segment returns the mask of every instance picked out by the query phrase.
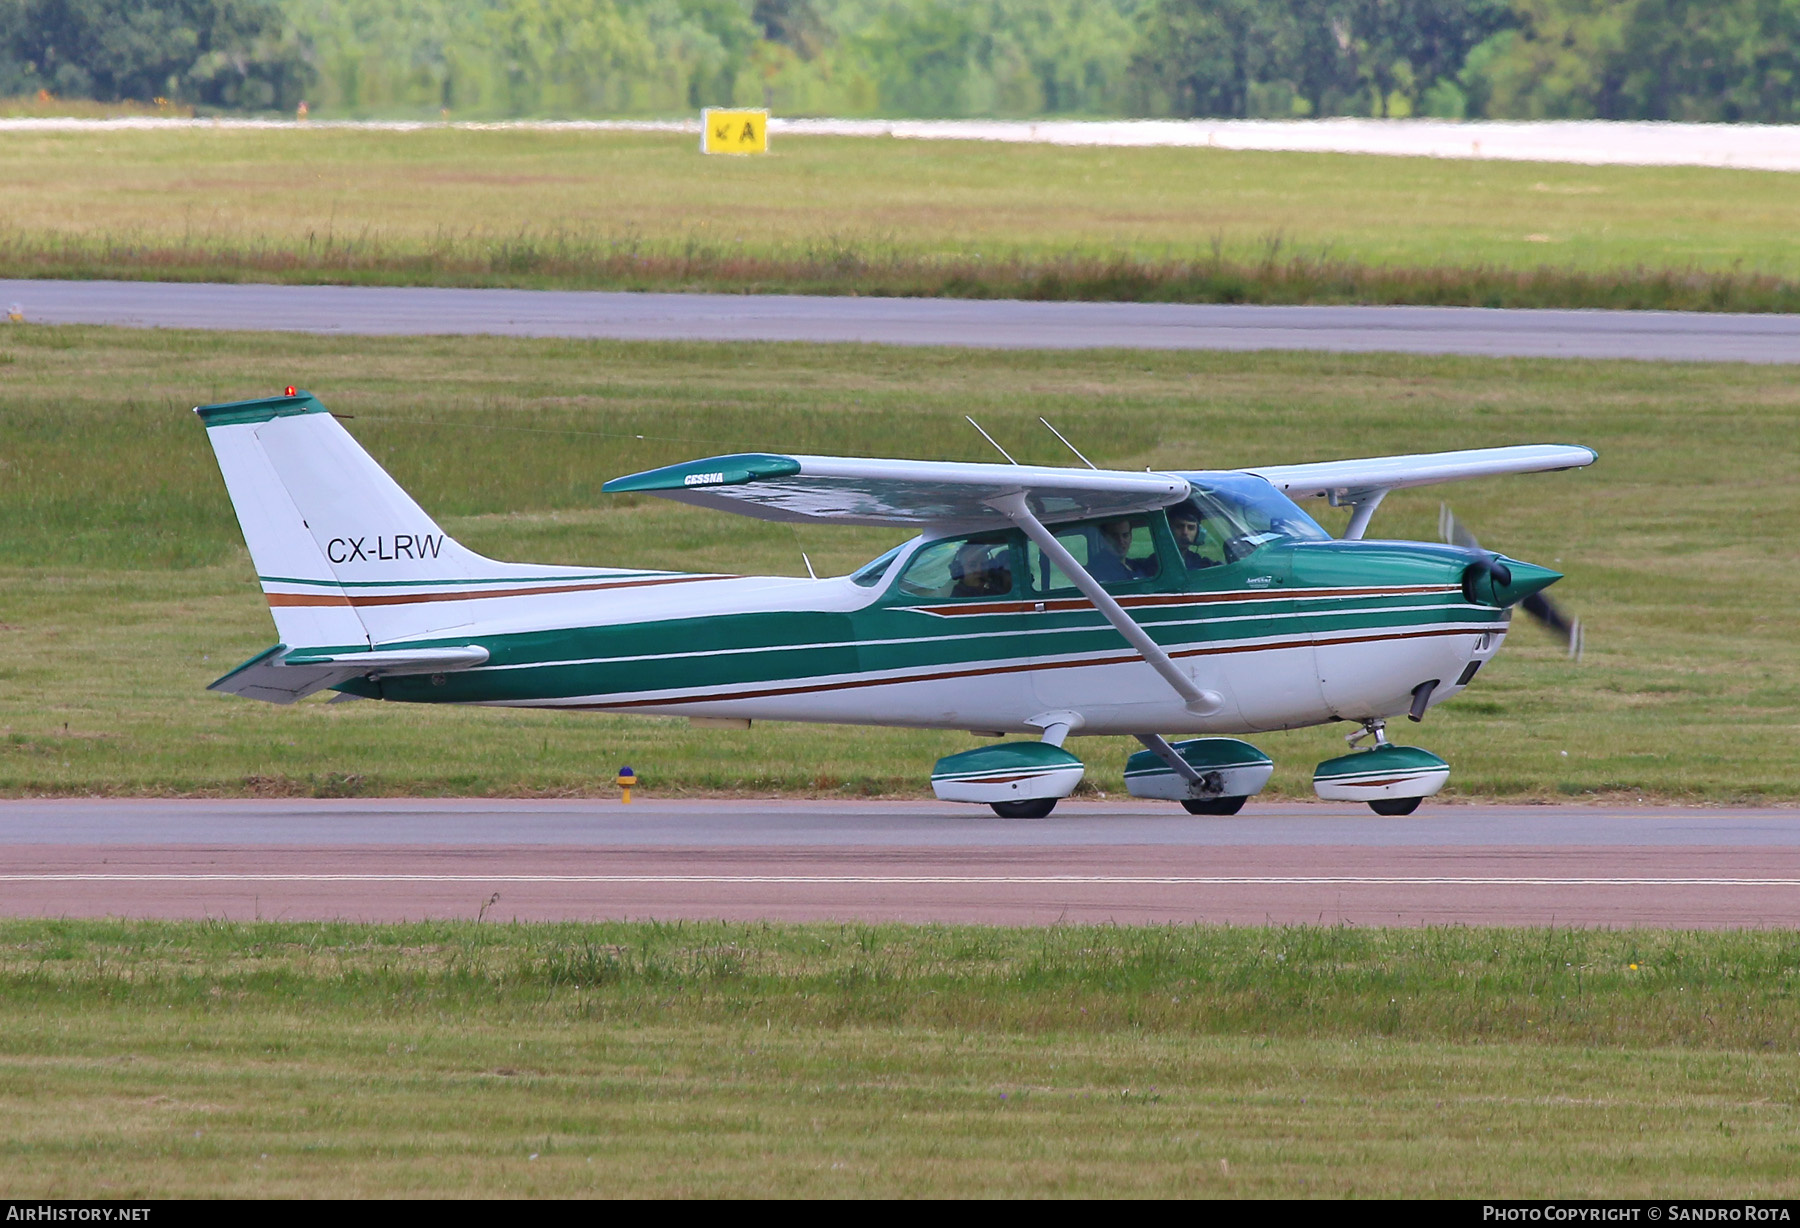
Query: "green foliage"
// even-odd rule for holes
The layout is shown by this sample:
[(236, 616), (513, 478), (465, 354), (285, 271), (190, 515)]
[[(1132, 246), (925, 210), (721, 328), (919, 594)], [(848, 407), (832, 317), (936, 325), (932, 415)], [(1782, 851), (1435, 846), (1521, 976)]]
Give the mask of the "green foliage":
[(269, 0), (0, 0), (0, 93), (24, 92), (28, 87), (99, 101), (169, 99), (225, 108), (254, 110), (295, 105), (312, 76), (296, 41), (286, 33), (279, 4)]
[(718, 104), (768, 105), (785, 114), (888, 115), (925, 117), (1067, 115), (1575, 117), (1787, 121), (1800, 103), (1800, 0), (1435, 0), (815, 0), (485, 0), (462, 6), (439, 0), (287, 0), (289, 13), (316, 49), (325, 105), (359, 113), (445, 108), (461, 114), (670, 114)]
[(1800, 113), (1800, 0), (1141, 0), (151, 0), (0, 0), (0, 97), (44, 88), (69, 97), (182, 101), (233, 109), (291, 108), (303, 93), (328, 115), (453, 114), (459, 117), (679, 115), (710, 105), (768, 106), (785, 115), (952, 117), (1061, 115), (1286, 117), (1344, 115), (1792, 122)]
[(1422, 110), (1426, 96), (1452, 83), (1470, 49), (1513, 20), (1506, 0), (1164, 0), (1148, 12), (1137, 60), (1145, 112), (1190, 115), (1293, 117), (1347, 114), (1406, 115)]
[(1800, 0), (1727, 0), (1723, 3), (1696, 3), (1691, 0), (1513, 0), (1518, 24), (1472, 54), (1463, 75), (1479, 111), (1494, 117), (1581, 118), (1790, 123), (1800, 119)]
[(707, 105), (768, 105), (785, 114), (914, 115), (1122, 114), (1139, 0), (987, 0), (972, 4), (909, 0), (490, 0), (454, 5), (440, 0), (289, 0), (288, 11), (309, 39), (322, 74), (317, 102), (352, 113), (397, 113), (442, 108), (461, 116), (506, 115), (680, 114)]

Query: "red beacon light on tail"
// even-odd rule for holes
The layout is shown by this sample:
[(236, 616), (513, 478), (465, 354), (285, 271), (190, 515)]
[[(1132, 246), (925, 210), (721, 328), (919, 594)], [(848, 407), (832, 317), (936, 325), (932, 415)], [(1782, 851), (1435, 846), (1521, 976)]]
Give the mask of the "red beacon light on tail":
[(284, 389), (284, 396), (291, 397), (297, 395), (297, 390), (296, 386), (290, 385)]

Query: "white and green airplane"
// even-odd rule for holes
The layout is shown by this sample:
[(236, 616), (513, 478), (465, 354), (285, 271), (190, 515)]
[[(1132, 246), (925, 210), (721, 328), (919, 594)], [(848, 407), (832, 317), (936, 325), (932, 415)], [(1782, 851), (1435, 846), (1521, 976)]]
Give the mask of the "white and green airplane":
[[(1145, 746), (1126, 766), (1132, 795), (1178, 802), (1195, 814), (1232, 814), (1270, 778), (1270, 758), (1235, 735), (1350, 720), (1372, 746), (1319, 764), (1314, 785), (1322, 798), (1368, 802), (1379, 814), (1407, 814), (1446, 782), (1449, 765), (1428, 751), (1388, 743), (1386, 720), (1414, 718), (1461, 691), (1498, 649), (1519, 602), (1571, 632), (1539, 594), (1559, 573), (1483, 551), (1446, 517), (1462, 544), (1362, 540), (1372, 513), (1388, 491), (1452, 480), (1584, 467), (1597, 455), (1583, 446), (1535, 445), (1214, 472), (1154, 472), (772, 454), (725, 455), (621, 477), (604, 486), (777, 521), (905, 527), (918, 535), (846, 577), (811, 579), (527, 565), (488, 560), (450, 538), (310, 393), (199, 407), (281, 640), (211, 685), (213, 690), (286, 704), (328, 688), (347, 698), (690, 716), (701, 723), (746, 725), (756, 719), (1032, 734), (939, 760), (931, 780), (940, 799), (987, 804), (1006, 817), (1042, 817), (1079, 785), (1085, 766), (1064, 744), (1071, 735), (1132, 735)], [(1346, 533), (1335, 541), (1292, 500), (1316, 495), (1353, 509)]]

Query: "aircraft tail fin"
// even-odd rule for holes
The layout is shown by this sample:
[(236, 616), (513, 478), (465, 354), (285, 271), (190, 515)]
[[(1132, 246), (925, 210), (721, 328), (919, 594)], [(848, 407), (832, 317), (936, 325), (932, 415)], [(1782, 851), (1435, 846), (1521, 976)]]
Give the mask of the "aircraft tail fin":
[(513, 579), (524, 569), (477, 555), (446, 534), (311, 394), (299, 392), (286, 396), (198, 407), (282, 641), (287, 645), (357, 650), (397, 639), (423, 636), (469, 620), (456, 598), (456, 587)]

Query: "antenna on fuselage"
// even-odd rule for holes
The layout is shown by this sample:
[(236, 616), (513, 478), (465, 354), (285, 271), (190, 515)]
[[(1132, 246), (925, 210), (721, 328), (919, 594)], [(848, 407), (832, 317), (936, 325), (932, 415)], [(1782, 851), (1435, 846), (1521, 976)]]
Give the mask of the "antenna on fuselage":
[(1018, 463), (1004, 448), (969, 415), (965, 415), (965, 419), (1011, 464), (1017, 465)]
[(1070, 442), (1066, 437), (1044, 418), (1040, 416), (1038, 420), (1081, 461), (1091, 469), (1097, 470), (1099, 466), (1095, 465)]
[(810, 578), (815, 580), (818, 578), (809, 557), (806, 552), (802, 551), (802, 557), (808, 572)]

